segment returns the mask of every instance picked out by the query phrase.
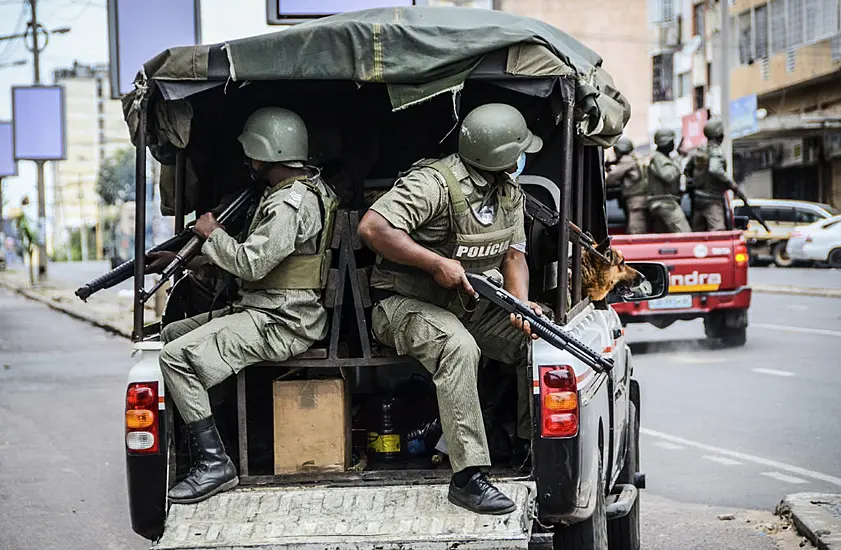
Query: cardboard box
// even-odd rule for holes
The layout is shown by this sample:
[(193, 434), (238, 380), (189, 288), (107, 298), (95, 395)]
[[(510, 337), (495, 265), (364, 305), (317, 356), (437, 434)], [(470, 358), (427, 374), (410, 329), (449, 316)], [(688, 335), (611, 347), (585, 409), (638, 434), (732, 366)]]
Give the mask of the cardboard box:
[(275, 474), (334, 472), (346, 470), (350, 466), (351, 448), (349, 402), (344, 379), (321, 379), (300, 381), (275, 381), (273, 389), (274, 399), (274, 436)]

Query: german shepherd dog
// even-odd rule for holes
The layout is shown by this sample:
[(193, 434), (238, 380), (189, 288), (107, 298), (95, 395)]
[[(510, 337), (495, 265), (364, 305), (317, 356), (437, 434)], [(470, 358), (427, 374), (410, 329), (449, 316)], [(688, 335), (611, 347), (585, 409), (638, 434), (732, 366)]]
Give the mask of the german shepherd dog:
[(614, 288), (624, 296), (628, 296), (633, 294), (631, 289), (644, 281), (643, 274), (627, 265), (620, 250), (610, 248), (607, 243), (597, 246), (597, 251), (603, 254), (610, 262), (606, 262), (604, 258), (585, 249), (582, 256), (582, 289), (584, 294), (588, 296), (592, 302), (603, 300)]

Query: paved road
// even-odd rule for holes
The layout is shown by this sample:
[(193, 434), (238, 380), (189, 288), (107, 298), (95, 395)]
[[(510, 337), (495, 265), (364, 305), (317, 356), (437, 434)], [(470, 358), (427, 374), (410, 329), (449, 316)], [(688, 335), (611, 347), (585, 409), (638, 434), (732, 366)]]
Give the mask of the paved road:
[(637, 376), (641, 381), (643, 396), (642, 422), (644, 431), (642, 446), (644, 469), (656, 473), (649, 476), (650, 492), (680, 501), (741, 508), (772, 509), (785, 493), (805, 491), (841, 492), (841, 404), (841, 362), (838, 351), (841, 340), (841, 300), (781, 295), (755, 294), (750, 316), (747, 346), (737, 349), (711, 349), (703, 344), (703, 325), (697, 321), (678, 323), (664, 330), (638, 325), (629, 327), (628, 333), (636, 353)]
[[(0, 550), (84, 549), (147, 549), (147, 543), (130, 531), (127, 512), (122, 448), (122, 399), (130, 360), (127, 342), (0, 289)], [(802, 369), (830, 378), (818, 357), (838, 341), (796, 332), (793, 336), (804, 341), (799, 347), (814, 347), (815, 361), (805, 362), (795, 378), (751, 376), (749, 366), (780, 355), (786, 332), (752, 330), (749, 346), (735, 353), (699, 349), (692, 353), (662, 350), (640, 355), (639, 371), (646, 400), (643, 417), (646, 428), (785, 461), (833, 473), (831, 453), (835, 444), (828, 430), (817, 440), (815, 433), (797, 431), (798, 405), (805, 403), (820, 418), (818, 403), (834, 390), (810, 385)], [(667, 449), (656, 445), (664, 440), (645, 435), (642, 452), (650, 488), (643, 496), (643, 547), (647, 550), (796, 550), (800, 539), (789, 532), (772, 536), (774, 519), (768, 511), (785, 491), (824, 487), (817, 482), (794, 486), (760, 475), (771, 468), (754, 468), (752, 464), (728, 466), (707, 462), (693, 446)], [(646, 329), (633, 327), (634, 339), (699, 338), (698, 326), (647, 335)], [(760, 303), (755, 312), (765, 320), (776, 315), (774, 302)], [(744, 410), (759, 407), (753, 414), (734, 422), (733, 409)], [(736, 354), (735, 366), (717, 362), (720, 354)], [(718, 521), (718, 513), (737, 511), (734, 521)], [(808, 327), (806, 313), (817, 324), (815, 315), (801, 311), (797, 322)], [(747, 371), (742, 378), (726, 381), (730, 371)], [(752, 435), (749, 421), (768, 426)], [(737, 387), (754, 387), (748, 397), (738, 395)], [(732, 386), (728, 393), (716, 394), (719, 385)], [(786, 445), (772, 454), (776, 442), (784, 440)], [(767, 511), (738, 511), (745, 506)]]

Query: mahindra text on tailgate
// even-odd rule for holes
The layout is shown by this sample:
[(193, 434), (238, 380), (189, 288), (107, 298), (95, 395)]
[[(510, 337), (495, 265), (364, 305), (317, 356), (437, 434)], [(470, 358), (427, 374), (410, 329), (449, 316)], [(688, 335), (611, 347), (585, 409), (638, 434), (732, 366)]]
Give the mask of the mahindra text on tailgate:
[(627, 261), (657, 261), (665, 263), (669, 271), (670, 281), (669, 296), (649, 302), (623, 303), (614, 304), (614, 309), (623, 316), (643, 316), (670, 315), (676, 313), (703, 313), (717, 309), (736, 308), (743, 309), (748, 307), (750, 299), (750, 290), (747, 286), (748, 254), (745, 240), (741, 231), (721, 231), (707, 233), (624, 235), (613, 237), (612, 245), (621, 250)]

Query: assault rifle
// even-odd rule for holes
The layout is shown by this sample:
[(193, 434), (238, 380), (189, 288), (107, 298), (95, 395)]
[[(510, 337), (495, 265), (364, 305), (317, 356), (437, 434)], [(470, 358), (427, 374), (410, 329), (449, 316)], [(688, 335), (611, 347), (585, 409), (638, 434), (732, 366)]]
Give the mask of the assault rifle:
[[(162, 272), (161, 279), (150, 292), (146, 292), (144, 298), (152, 295), (180, 268), (200, 251), (203, 240), (193, 232), (192, 228), (187, 228), (177, 234), (166, 241), (148, 250), (147, 253), (166, 251), (172, 252), (176, 251), (176, 259)], [(85, 301), (93, 294), (101, 290), (110, 288), (133, 277), (136, 258), (124, 263), (87, 283), (75, 291), (76, 296)], [(221, 225), (236, 218), (247, 211), (251, 203), (263, 190), (261, 186), (252, 185), (235, 197), (231, 203), (216, 217)]]
[(567, 351), (599, 373), (612, 370), (614, 364), (612, 358), (604, 357), (599, 353), (584, 344), (554, 323), (544, 315), (538, 316), (532, 308), (503, 289), (497, 284), (486, 276), (467, 273), (467, 278), (472, 287), (479, 295), (507, 312), (517, 314), (530, 323), (532, 332), (536, 334), (553, 346), (562, 351)]

